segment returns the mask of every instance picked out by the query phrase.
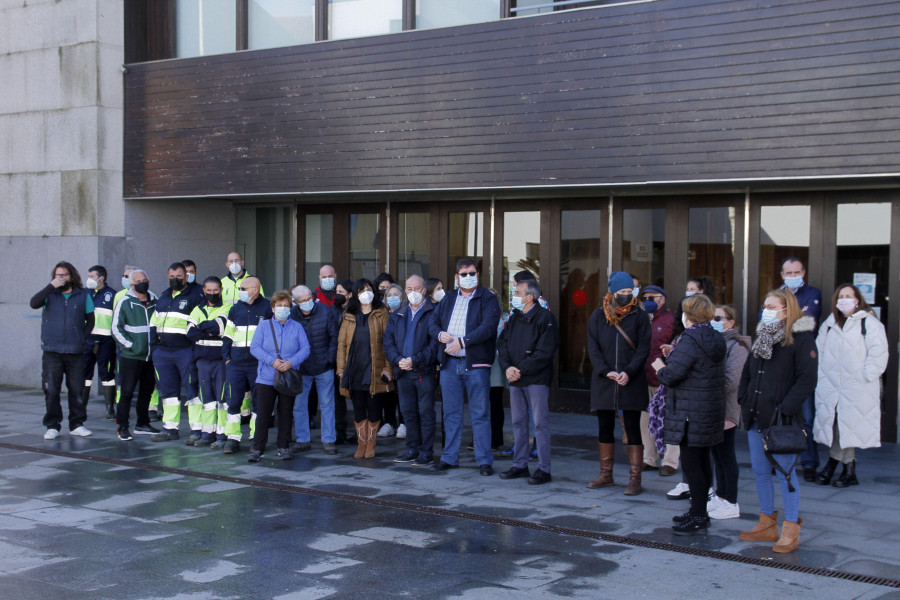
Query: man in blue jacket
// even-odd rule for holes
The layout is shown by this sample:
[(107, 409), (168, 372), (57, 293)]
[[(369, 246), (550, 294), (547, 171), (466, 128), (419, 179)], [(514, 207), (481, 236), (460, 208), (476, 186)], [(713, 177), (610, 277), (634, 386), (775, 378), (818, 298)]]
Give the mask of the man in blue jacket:
[(401, 412), (404, 418), (407, 431), (406, 450), (393, 460), (398, 463), (411, 462), (415, 466), (423, 466), (432, 463), (436, 423), (434, 405), (438, 342), (428, 332), (434, 316), (435, 306), (425, 296), (425, 281), (420, 275), (413, 275), (406, 280), (406, 292), (408, 303), (391, 314), (383, 339), (385, 355), (394, 368)]
[(84, 289), (77, 269), (68, 262), (60, 261), (51, 272), (51, 282), (32, 297), (29, 305), (34, 309), (42, 309), (41, 338), (42, 354), (42, 386), (45, 394), (46, 412), (42, 423), (47, 429), (44, 440), (53, 440), (58, 437), (63, 417), (60, 396), (62, 381), (65, 375), (68, 394), (70, 435), (85, 437), (93, 434), (83, 426), (86, 419), (86, 411), (82, 401), (82, 391), (84, 387), (83, 362), (83, 350), (86, 338), (94, 328), (94, 308), (90, 296)]
[(476, 460), (483, 476), (493, 475), (489, 407), (490, 370), (496, 355), (496, 337), (500, 314), (500, 305), (495, 295), (479, 286), (479, 274), (475, 262), (468, 257), (457, 261), (455, 277), (459, 288), (448, 292), (436, 309), (437, 314), (430, 327), (431, 337), (440, 342), (439, 357), (441, 361), (441, 383), (445, 437), (444, 449), (439, 462), (431, 467), (437, 472), (458, 467), (459, 449), (462, 433), (464, 400), (467, 395), (471, 416)]

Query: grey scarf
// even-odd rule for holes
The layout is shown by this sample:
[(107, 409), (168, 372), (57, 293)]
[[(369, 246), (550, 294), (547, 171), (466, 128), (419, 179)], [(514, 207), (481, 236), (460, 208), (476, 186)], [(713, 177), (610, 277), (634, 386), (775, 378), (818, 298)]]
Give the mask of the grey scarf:
[(784, 340), (785, 336), (785, 320), (779, 320), (769, 324), (759, 323), (757, 329), (757, 338), (753, 343), (751, 350), (754, 356), (766, 360), (771, 359), (774, 345)]

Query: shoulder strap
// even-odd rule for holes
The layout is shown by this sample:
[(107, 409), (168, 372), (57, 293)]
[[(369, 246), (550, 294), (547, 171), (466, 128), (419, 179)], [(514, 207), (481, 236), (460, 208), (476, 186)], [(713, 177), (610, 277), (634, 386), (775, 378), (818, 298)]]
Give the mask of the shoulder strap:
[(619, 324), (615, 324), (615, 327), (618, 331), (624, 338), (633, 351), (636, 351), (636, 346), (630, 338), (620, 326)]
[(861, 332), (864, 339), (866, 336), (866, 322), (868, 317), (866, 316), (865, 315), (861, 321)]
[(278, 359), (281, 360), (280, 351), (278, 345), (276, 333), (274, 327), (273, 319), (270, 319), (270, 325), (273, 337), (273, 341)]

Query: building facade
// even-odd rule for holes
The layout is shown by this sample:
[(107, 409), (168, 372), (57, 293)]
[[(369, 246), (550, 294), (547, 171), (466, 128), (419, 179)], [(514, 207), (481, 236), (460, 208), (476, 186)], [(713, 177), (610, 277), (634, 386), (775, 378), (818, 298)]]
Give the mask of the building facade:
[[(718, 301), (736, 306), (746, 331), (754, 328), (761, 297), (778, 284), (782, 258), (797, 255), (808, 264), (808, 282), (822, 289), (827, 306), (835, 286), (846, 281), (867, 284), (894, 349), (900, 341), (900, 312), (888, 299), (900, 296), (900, 111), (895, 100), (900, 90), (900, 4), (882, 1), (649, 0), (640, 2), (355, 0), (281, 2), (273, 0), (138, 0), (122, 14), (122, 109), (121, 252), (108, 259), (156, 260), (151, 269), (194, 255), (203, 273), (223, 271), (224, 253), (234, 245), (268, 289), (315, 281), (319, 263), (333, 262), (341, 278), (371, 277), (385, 269), (401, 279), (414, 272), (450, 282), (457, 257), (477, 256), (484, 284), (506, 293), (510, 274), (527, 267), (536, 272), (561, 327), (563, 340), (553, 403), (560, 410), (586, 411), (590, 366), (585, 347), (587, 318), (599, 303), (610, 270), (629, 270), (645, 284), (662, 284), (676, 303), (690, 277), (708, 277)], [(894, 352), (884, 379), (883, 440), (897, 440), (897, 357)]]

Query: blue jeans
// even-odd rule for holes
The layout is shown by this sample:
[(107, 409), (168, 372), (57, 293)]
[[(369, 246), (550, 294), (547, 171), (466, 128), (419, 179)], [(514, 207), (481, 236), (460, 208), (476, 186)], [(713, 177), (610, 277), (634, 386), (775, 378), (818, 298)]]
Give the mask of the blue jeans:
[(400, 410), (403, 416), (407, 430), (406, 445), (408, 450), (419, 452), (419, 457), (432, 460), (436, 423), (434, 404), (435, 377), (433, 373), (428, 375), (419, 375), (414, 372), (401, 372), (397, 380), (397, 391), (399, 396)]
[(463, 423), (463, 410), (464, 400), (467, 394), (472, 424), (476, 461), (478, 465), (493, 465), (489, 408), (490, 368), (466, 369), (466, 359), (447, 357), (445, 364), (441, 371), (440, 381), (443, 400), (443, 419), (445, 431), (445, 442), (441, 461), (453, 465), (458, 465)]
[(333, 369), (314, 376), (302, 375), (303, 390), (296, 398), (293, 410), (294, 425), (296, 440), (299, 444), (310, 442), (311, 438), (308, 400), (313, 383), (315, 384), (320, 405), (321, 419), (321, 438), (323, 443), (334, 443), (336, 439), (335, 419), (334, 388), (335, 374)]
[(813, 392), (804, 402), (802, 410), (802, 415), (803, 423), (807, 431), (810, 435), (807, 438), (807, 451), (801, 454), (801, 464), (803, 468), (808, 468), (817, 469), (819, 465), (819, 459), (818, 446), (812, 434), (815, 417), (815, 395)]
[[(760, 510), (762, 514), (771, 515), (775, 512), (774, 499), (774, 487), (771, 463), (767, 459), (763, 446), (762, 435), (753, 425), (748, 432), (748, 441), (752, 468), (755, 478), (757, 490), (760, 502)], [(785, 475), (775, 471), (780, 484), (784, 506), (784, 518), (797, 524), (799, 515), (799, 484), (796, 477), (796, 473), (792, 474), (792, 482), (796, 491), (790, 493)], [(788, 470), (794, 461), (795, 455), (773, 455), (774, 459), (784, 470)]]

